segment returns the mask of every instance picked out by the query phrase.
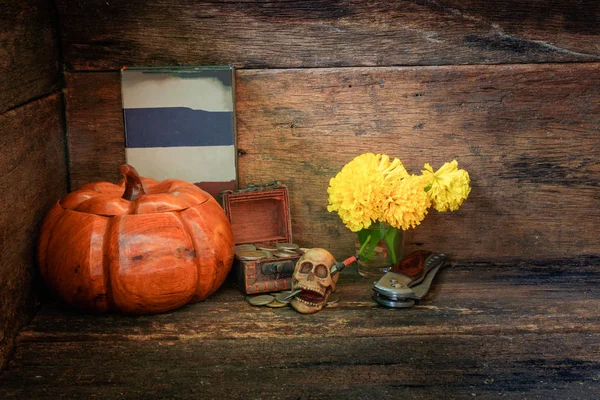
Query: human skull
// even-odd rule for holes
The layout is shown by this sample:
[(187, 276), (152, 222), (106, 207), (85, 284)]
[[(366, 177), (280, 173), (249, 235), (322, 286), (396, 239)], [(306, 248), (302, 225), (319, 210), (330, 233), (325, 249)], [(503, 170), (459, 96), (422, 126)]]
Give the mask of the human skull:
[(335, 288), (339, 275), (335, 274), (332, 278), (331, 272), (331, 268), (336, 262), (335, 258), (327, 250), (320, 248), (314, 248), (308, 250), (297, 262), (294, 270), (292, 284), (292, 290), (303, 290), (290, 301), (290, 305), (297, 311), (304, 314), (310, 314), (315, 313), (322, 309), (326, 304), (330, 294)]

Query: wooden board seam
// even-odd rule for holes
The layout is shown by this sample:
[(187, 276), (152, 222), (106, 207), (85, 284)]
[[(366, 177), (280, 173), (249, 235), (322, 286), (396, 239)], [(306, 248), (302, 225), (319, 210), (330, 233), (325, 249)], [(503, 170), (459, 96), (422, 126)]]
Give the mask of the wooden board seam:
[[(251, 73), (263, 71), (270, 71), (274, 72), (281, 71), (298, 71), (302, 70), (319, 71), (319, 70), (328, 71), (338, 70), (341, 72), (359, 69), (371, 69), (375, 70), (394, 69), (430, 69), (461, 68), (515, 67), (517, 68), (538, 65), (567, 65), (572, 66), (596, 64), (600, 67), (600, 55), (595, 59), (587, 61), (563, 62), (527, 63), (500, 63), (478, 64), (438, 64), (434, 65), (426, 64), (421, 65), (405, 64), (397, 64), (370, 66), (366, 65), (341, 66), (321, 67), (322, 66), (314, 67), (309, 66), (303, 67), (285, 67), (253, 68), (236, 67), (236, 71), (241, 71)], [(109, 73), (120, 72), (122, 69), (98, 69), (94, 70), (84, 69), (71, 69), (64, 65), (64, 73), (90, 74), (97, 73)], [(142, 65), (135, 67), (144, 67)]]
[[(261, 342), (275, 340), (290, 340), (293, 336), (283, 336), (279, 337), (269, 336), (262, 337), (216, 338), (209, 338), (200, 334), (181, 334), (177, 335), (163, 334), (132, 334), (128, 335), (108, 334), (57, 335), (47, 334), (37, 334), (27, 331), (22, 331), (15, 339), (15, 347), (29, 343), (96, 342), (132, 342), (155, 341), (189, 341), (200, 340), (204, 342), (211, 341), (217, 342), (236, 341), (240, 340)], [(592, 329), (583, 329), (579, 326), (568, 329), (546, 330), (537, 331), (518, 329), (504, 330), (485, 333), (462, 332), (407, 334), (366, 335), (352, 334), (353, 339), (393, 338), (398, 337), (406, 338), (439, 337), (508, 337), (517, 335), (522, 336), (561, 335), (600, 334), (600, 325)], [(333, 340), (345, 337), (340, 335), (319, 336), (320, 340)], [(293, 337), (311, 338), (316, 335), (299, 336), (295, 335)]]
[[(24, 102), (14, 106), (8, 109), (1, 113), (0, 112), (0, 116), (4, 115), (5, 114), (16, 110), (22, 107), (27, 106), (31, 103), (41, 101), (47, 98), (57, 94), (62, 94), (63, 89), (62, 88), (58, 88), (58, 89), (48, 93), (46, 93), (42, 95), (31, 98), (28, 100)], [(63, 109), (64, 111), (64, 106)]]

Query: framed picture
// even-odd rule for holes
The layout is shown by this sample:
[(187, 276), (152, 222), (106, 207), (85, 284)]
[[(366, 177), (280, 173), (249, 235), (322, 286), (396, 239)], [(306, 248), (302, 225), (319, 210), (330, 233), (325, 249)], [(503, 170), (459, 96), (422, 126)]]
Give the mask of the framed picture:
[(121, 77), (127, 163), (135, 167), (141, 175), (160, 180), (175, 178), (194, 183), (214, 196), (225, 190), (235, 190), (237, 186), (237, 157), (236, 142), (234, 68), (230, 66), (214, 66), (210, 67), (141, 68), (124, 68), (121, 72)]

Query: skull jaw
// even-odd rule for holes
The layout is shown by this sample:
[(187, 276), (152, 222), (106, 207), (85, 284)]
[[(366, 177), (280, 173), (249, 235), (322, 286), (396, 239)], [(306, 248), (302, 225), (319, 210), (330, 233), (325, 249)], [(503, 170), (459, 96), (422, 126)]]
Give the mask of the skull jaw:
[(297, 312), (304, 314), (312, 314), (317, 312), (324, 308), (327, 303), (328, 298), (331, 292), (331, 287), (328, 287), (322, 300), (318, 301), (308, 301), (298, 296), (291, 299), (290, 304)]

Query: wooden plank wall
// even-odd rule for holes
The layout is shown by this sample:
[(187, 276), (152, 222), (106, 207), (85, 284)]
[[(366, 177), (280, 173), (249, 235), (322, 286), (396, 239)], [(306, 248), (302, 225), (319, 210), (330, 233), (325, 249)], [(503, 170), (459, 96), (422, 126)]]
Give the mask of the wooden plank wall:
[(266, 183), (278, 178), (290, 187), (294, 237), (301, 245), (329, 247), (339, 258), (353, 251), (353, 236), (334, 215), (326, 211), (328, 181), (351, 158), (366, 151), (381, 152), (400, 158), (416, 174), (426, 161), (438, 165), (455, 157), (472, 175), (473, 192), (461, 211), (449, 214), (430, 213), (422, 226), (407, 235), (407, 249), (425, 248), (448, 252), (460, 261), (499, 262), (514, 260), (552, 260), (576, 257), (587, 259), (600, 253), (599, 175), (600, 73), (600, 6), (595, 2), (484, 0), (397, 1), (209, 2), (138, 0), (119, 2), (58, 0), (62, 50), (65, 59), (71, 182), (74, 187), (95, 179), (115, 179), (118, 165), (124, 161), (118, 70), (121, 66), (235, 64), (237, 70), (237, 102), (240, 185)]
[(0, 205), (0, 370), (5, 363), (12, 349), (14, 336), (23, 324), (27, 322), (33, 311), (32, 281), (35, 274), (35, 244), (40, 223), (50, 206), (67, 191), (67, 172), (65, 158), (63, 104), (61, 95), (57, 38), (54, 25), (56, 14), (51, 2), (40, 0), (23, 1), (9, 0), (0, 7), (0, 120), (0, 191), (2, 198)]

